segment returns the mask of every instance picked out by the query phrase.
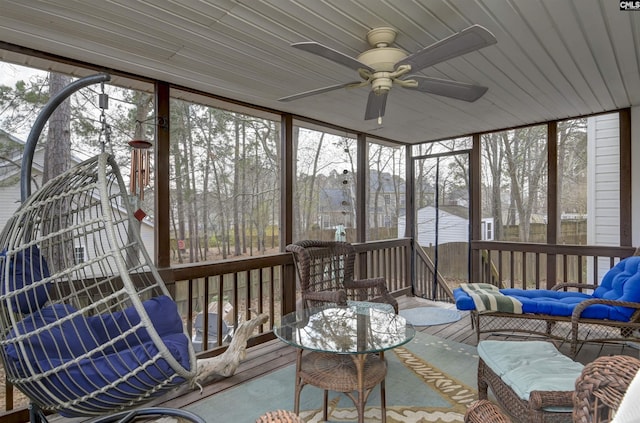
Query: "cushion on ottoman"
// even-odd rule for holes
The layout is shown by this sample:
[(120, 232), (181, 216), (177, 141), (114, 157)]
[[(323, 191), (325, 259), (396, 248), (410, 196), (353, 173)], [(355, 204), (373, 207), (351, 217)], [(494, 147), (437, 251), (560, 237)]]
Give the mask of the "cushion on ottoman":
[(552, 343), (544, 341), (497, 341), (485, 340), (479, 342), (477, 349), (479, 356), (491, 370), (503, 380), (522, 400), (529, 400), (529, 396), (532, 391), (573, 391), (575, 387), (575, 382), (580, 375), (584, 366), (559, 352)]

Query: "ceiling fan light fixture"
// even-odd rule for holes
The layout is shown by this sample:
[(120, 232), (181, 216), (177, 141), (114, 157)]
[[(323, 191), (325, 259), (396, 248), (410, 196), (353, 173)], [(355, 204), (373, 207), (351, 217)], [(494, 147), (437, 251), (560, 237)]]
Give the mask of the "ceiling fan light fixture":
[(363, 63), (378, 72), (382, 71), (387, 72), (393, 72), (396, 66), (396, 63), (407, 57), (407, 52), (401, 49), (393, 47), (381, 47), (368, 50), (358, 55), (357, 60)]
[(391, 90), (393, 83), (392, 79), (388, 77), (384, 76), (379, 76), (376, 74), (373, 79), (371, 83), (372, 87), (372, 91), (377, 95), (382, 95), (387, 93)]

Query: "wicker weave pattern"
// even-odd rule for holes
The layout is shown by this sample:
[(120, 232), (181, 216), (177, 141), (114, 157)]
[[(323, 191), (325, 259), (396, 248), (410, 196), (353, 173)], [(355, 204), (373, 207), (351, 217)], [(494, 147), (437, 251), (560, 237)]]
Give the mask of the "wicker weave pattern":
[(511, 419), (502, 412), (498, 406), (488, 400), (480, 400), (474, 402), (467, 410), (464, 417), (464, 423), (512, 423)]
[[(576, 389), (573, 395), (573, 409), (572, 422), (577, 423), (605, 423), (610, 422), (619, 406), (629, 385), (640, 369), (640, 360), (633, 357), (622, 355), (600, 357), (585, 366), (580, 376), (576, 382)], [(473, 404), (466, 412), (464, 423), (510, 423), (509, 419), (497, 406), (486, 399), (486, 383), (484, 394), (479, 388), (481, 400)], [(508, 398), (500, 403), (506, 409), (520, 421), (526, 421), (522, 415), (521, 405)], [(489, 378), (494, 378), (496, 374), (483, 376)], [(491, 371), (484, 365), (483, 375), (485, 370)], [(505, 391), (500, 391), (501, 395), (505, 395)]]
[(299, 416), (294, 413), (290, 411), (280, 410), (271, 411), (264, 414), (257, 419), (255, 423), (303, 423), (303, 420)]
[(629, 385), (640, 368), (640, 360), (629, 356), (618, 355), (614, 356), (600, 357), (586, 365), (580, 377), (576, 383), (576, 391), (574, 399), (574, 408), (573, 415), (575, 423), (601, 423), (610, 421), (614, 412), (618, 408)]
[[(302, 379), (303, 383), (307, 383), (325, 390), (340, 392), (350, 392), (358, 389), (358, 377), (353, 358), (349, 355), (342, 355), (327, 353), (310, 352), (302, 356), (301, 369), (298, 376)], [(377, 355), (370, 354), (364, 361), (364, 370), (363, 389), (371, 389), (381, 382), (385, 378), (387, 369), (386, 362)]]
[(304, 240), (287, 246), (286, 250), (293, 253), (298, 272), (301, 292), (306, 307), (311, 308), (324, 305), (328, 302), (343, 305), (349, 300), (387, 303), (392, 305), (397, 313), (398, 304), (396, 299), (389, 293), (384, 278), (375, 278), (354, 280), (354, 271), (356, 255), (355, 248), (350, 243), (342, 242), (311, 240)]
[[(68, 416), (99, 416), (138, 406), (193, 378), (196, 371), (196, 361), (193, 349), (189, 348), (189, 367), (185, 368), (168, 349), (144, 308), (143, 301), (169, 294), (136, 229), (139, 224), (133, 216), (123, 180), (113, 156), (103, 152), (51, 180), (27, 199), (11, 218), (0, 235), (0, 250), (7, 251), (1, 261), (3, 283), (13, 279), (11, 268), (25, 268), (43, 275), (45, 266), (51, 276), (35, 281), (28, 280), (22, 289), (5, 288), (0, 296), (0, 329), (0, 350), (8, 381), (25, 393), (36, 406), (48, 412), (64, 411)], [(147, 345), (145, 351), (135, 356), (137, 363), (122, 359), (122, 368), (130, 371), (114, 371), (116, 380), (107, 379), (103, 368), (96, 364), (115, 352), (126, 352), (139, 345)], [(104, 322), (100, 329), (109, 336), (109, 342), (98, 342), (94, 339), (78, 339), (76, 334), (96, 333), (87, 330), (86, 323), (91, 316), (102, 316), (106, 323), (111, 315), (119, 322), (109, 332)], [(31, 351), (40, 339), (55, 340), (56, 348), (49, 347), (46, 358), (33, 361)], [(56, 307), (56, 319), (44, 320), (37, 331), (30, 331), (30, 324), (24, 324), (42, 316), (41, 308), (46, 304), (50, 310)], [(172, 372), (148, 374), (157, 364), (167, 362)], [(85, 256), (79, 259), (73, 250), (82, 245)], [(35, 260), (32, 251), (39, 246), (43, 258)], [(90, 379), (93, 386), (80, 385), (79, 378)], [(27, 264), (24, 257), (33, 257)]]
[(386, 422), (386, 398), (384, 382), (387, 371), (387, 363), (383, 355), (371, 354), (344, 355), (318, 352), (310, 352), (304, 353), (301, 349), (298, 354), (294, 406), (295, 414), (299, 413), (300, 395), (303, 388), (307, 384), (318, 387), (324, 390), (323, 410), (323, 420), (327, 420), (328, 391), (344, 392), (354, 403), (358, 411), (358, 422), (364, 422), (364, 407), (371, 390), (380, 383), (381, 395), (381, 408), (382, 422)]

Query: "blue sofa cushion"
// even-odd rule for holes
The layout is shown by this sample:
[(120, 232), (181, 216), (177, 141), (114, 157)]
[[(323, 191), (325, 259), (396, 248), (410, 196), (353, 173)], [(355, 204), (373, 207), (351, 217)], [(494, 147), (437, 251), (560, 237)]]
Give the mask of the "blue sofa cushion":
[[(518, 289), (501, 289), (500, 292), (518, 299), (522, 304), (523, 313), (543, 314), (557, 316), (570, 316), (578, 303), (593, 298), (634, 302), (640, 302), (640, 256), (632, 256), (620, 261), (606, 273), (597, 289), (591, 294), (575, 292), (570, 292), (535, 289), (526, 290)], [(606, 319), (620, 321), (628, 321), (635, 310), (633, 308), (600, 304), (588, 306), (583, 312), (581, 317), (595, 319)], [(458, 310), (474, 310), (475, 306), (472, 298), (460, 288), (456, 288), (453, 293)]]
[(542, 290), (502, 289), (501, 292), (505, 295), (513, 296), (522, 303), (523, 313), (547, 314), (557, 316), (571, 316), (573, 310), (578, 303), (586, 299), (592, 298), (591, 295), (583, 293), (546, 290)]
[[(640, 256), (633, 256), (622, 260), (606, 273), (598, 287), (593, 293), (593, 297), (597, 298), (630, 302), (640, 302)], [(614, 306), (616, 307), (608, 307), (611, 309), (609, 318), (615, 320), (628, 320), (635, 310), (631, 308)], [(592, 308), (590, 306), (587, 311)]]
[(475, 305), (473, 299), (461, 288), (455, 288), (453, 292), (454, 298), (455, 303), (458, 310), (467, 311), (475, 310)]

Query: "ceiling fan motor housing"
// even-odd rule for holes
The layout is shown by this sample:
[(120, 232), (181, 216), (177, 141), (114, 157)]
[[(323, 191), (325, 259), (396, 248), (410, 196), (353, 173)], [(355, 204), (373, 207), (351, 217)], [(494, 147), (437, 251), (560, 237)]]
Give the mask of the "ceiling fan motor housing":
[(402, 49), (390, 47), (380, 47), (378, 48), (370, 49), (360, 54), (357, 58), (359, 61), (369, 66), (377, 72), (393, 72), (397, 62), (406, 57), (407, 53)]
[(357, 59), (374, 70), (371, 76), (371, 84), (373, 92), (379, 95), (387, 93), (391, 90), (393, 83), (393, 77), (392, 72), (394, 72), (397, 62), (407, 56), (406, 52), (398, 48), (386, 47), (377, 47), (361, 53)]

